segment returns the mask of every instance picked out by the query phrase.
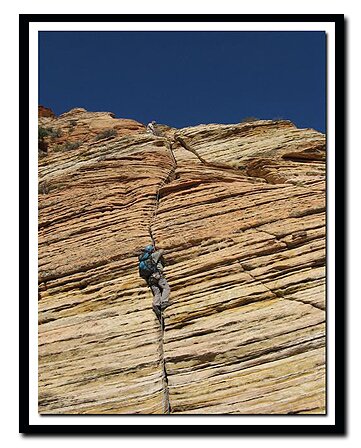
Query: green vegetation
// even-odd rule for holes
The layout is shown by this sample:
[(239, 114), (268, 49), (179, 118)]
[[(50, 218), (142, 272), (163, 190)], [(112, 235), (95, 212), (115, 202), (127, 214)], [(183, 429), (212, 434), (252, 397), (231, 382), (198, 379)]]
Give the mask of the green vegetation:
[(44, 141), (44, 138), (49, 135), (49, 131), (45, 128), (39, 126), (38, 129), (38, 153), (39, 157), (44, 157), (47, 153), (48, 146), (47, 142)]
[(61, 136), (61, 132), (59, 130), (51, 128), (47, 128), (39, 126), (38, 129), (38, 140), (42, 140), (46, 137), (56, 138)]
[(98, 141), (107, 138), (114, 137), (118, 134), (117, 133), (115, 129), (106, 129), (100, 133), (95, 137), (94, 141)]

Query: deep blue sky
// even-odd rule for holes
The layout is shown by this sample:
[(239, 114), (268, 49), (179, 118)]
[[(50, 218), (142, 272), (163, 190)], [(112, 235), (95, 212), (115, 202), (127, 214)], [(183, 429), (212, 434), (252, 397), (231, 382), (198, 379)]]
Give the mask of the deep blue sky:
[(290, 119), (299, 127), (310, 127), (325, 132), (325, 82), (326, 40), (324, 32), (39, 32), (39, 103), (60, 114), (74, 107), (82, 107), (91, 111), (110, 111), (123, 118), (132, 118), (143, 123), (153, 120), (177, 127), (181, 127), (203, 123), (238, 123), (245, 117), (253, 116), (263, 119), (281, 118)]

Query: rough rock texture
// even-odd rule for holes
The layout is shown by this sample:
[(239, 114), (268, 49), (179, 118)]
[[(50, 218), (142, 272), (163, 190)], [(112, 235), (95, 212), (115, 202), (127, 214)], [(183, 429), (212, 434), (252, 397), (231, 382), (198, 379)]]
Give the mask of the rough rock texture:
[[(39, 412), (45, 414), (96, 413), (270, 414), (325, 413), (325, 136), (311, 129), (298, 129), (289, 121), (260, 121), (230, 125), (203, 125), (177, 130), (164, 126), (164, 138), (146, 134), (144, 126), (131, 120), (118, 120), (106, 113), (93, 113), (75, 109), (59, 117), (40, 118), (40, 124), (62, 130), (62, 139), (82, 135), (80, 147), (58, 150), (50, 144), (48, 154), (39, 159)], [(137, 258), (140, 249), (154, 238), (157, 248), (164, 248), (167, 262), (166, 275), (171, 287), (171, 305), (164, 313), (164, 331), (153, 313), (151, 293), (138, 275)], [(110, 127), (112, 122), (118, 134), (102, 141), (93, 137)], [(71, 120), (77, 120), (71, 132), (66, 131)]]
[(38, 108), (38, 116), (39, 118), (44, 117), (48, 117), (55, 118), (55, 115), (53, 111), (49, 108), (47, 108), (41, 105), (39, 105)]

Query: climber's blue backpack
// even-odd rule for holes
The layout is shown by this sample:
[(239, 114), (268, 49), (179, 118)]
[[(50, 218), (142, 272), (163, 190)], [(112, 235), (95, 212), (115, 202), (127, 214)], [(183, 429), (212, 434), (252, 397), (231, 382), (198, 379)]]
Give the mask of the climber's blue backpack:
[(157, 272), (157, 266), (150, 254), (149, 252), (143, 252), (139, 257), (139, 274), (143, 279), (148, 280), (148, 279), (153, 273)]

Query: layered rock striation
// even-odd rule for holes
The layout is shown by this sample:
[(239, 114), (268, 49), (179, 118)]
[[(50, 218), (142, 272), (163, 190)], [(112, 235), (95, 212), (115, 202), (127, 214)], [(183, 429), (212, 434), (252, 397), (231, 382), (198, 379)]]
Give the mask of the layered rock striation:
[[(39, 412), (45, 414), (164, 414), (321, 414), (325, 412), (325, 135), (311, 129), (297, 129), (291, 122), (266, 120), (230, 125), (202, 125), (177, 130), (163, 126), (160, 138), (146, 133), (144, 125), (133, 121), (117, 119), (109, 113), (93, 113), (75, 109), (59, 117), (49, 116), (39, 118), (39, 126), (60, 130), (47, 138), (48, 153), (39, 158)], [(152, 242), (165, 250), (167, 265), (165, 273), (171, 288), (171, 306), (165, 310), (163, 331), (152, 309), (152, 295), (138, 274), (137, 257), (141, 248)], [(64, 145), (75, 137), (81, 136), (81, 144), (71, 147)], [(112, 128), (103, 139), (97, 137)]]

